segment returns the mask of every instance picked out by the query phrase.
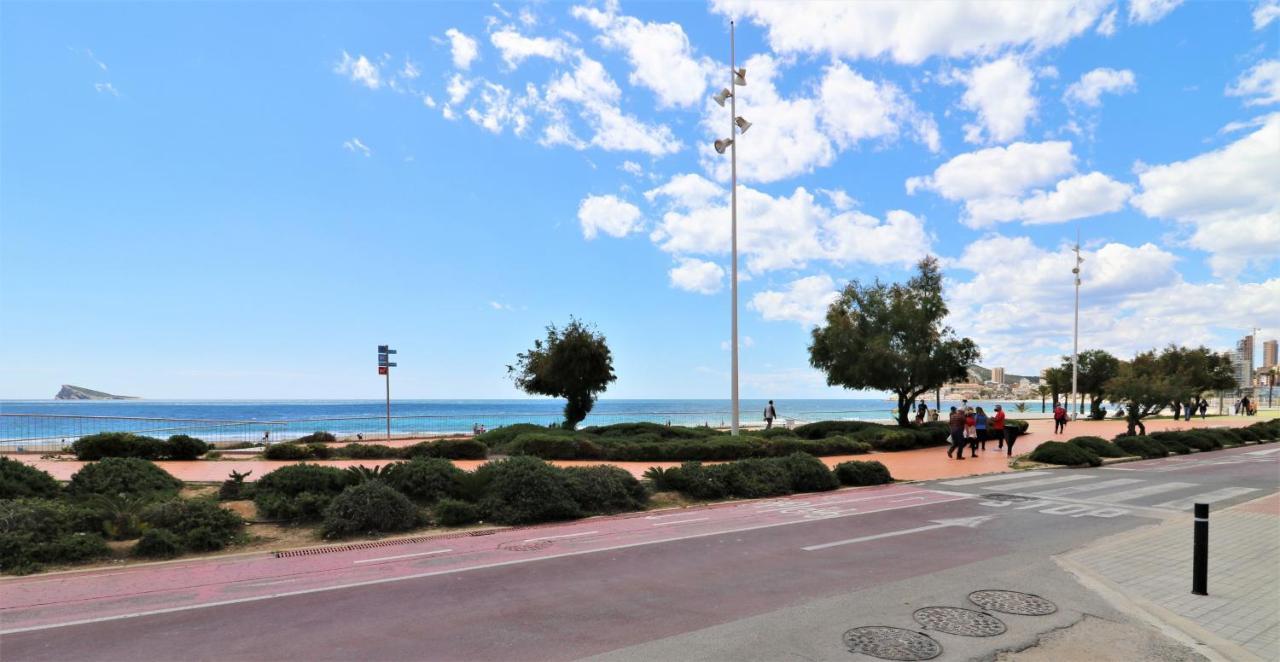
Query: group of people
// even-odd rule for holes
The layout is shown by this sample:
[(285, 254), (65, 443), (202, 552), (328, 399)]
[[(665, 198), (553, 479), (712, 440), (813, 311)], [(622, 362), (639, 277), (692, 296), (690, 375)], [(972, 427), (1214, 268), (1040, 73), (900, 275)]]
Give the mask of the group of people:
[(966, 445), (970, 450), (970, 457), (975, 457), (979, 448), (985, 451), (987, 441), (997, 441), (997, 450), (1004, 449), (1011, 457), (1015, 436), (1008, 434), (1005, 424), (1005, 414), (1001, 405), (996, 405), (992, 414), (988, 416), (982, 407), (970, 407), (966, 399), (960, 408), (952, 406), (950, 410), (949, 423), (951, 442), (947, 455), (958, 460), (965, 460), (964, 453)]
[(1249, 416), (1256, 415), (1257, 411), (1257, 407), (1255, 403), (1251, 401), (1248, 396), (1244, 396), (1239, 400), (1235, 402), (1234, 411), (1235, 415), (1244, 415)]
[(1198, 412), (1203, 420), (1207, 414), (1209, 405), (1208, 401), (1202, 398), (1198, 398), (1196, 402), (1188, 403), (1184, 406), (1175, 402), (1174, 409), (1174, 420), (1181, 419), (1188, 421)]

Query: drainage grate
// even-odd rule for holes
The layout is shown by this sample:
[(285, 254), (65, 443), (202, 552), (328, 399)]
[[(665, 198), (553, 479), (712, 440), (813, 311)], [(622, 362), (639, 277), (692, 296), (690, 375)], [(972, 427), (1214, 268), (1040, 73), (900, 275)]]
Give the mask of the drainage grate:
[(1057, 606), (1052, 602), (1037, 595), (1005, 590), (980, 590), (972, 593), (968, 596), (970, 601), (986, 610), (1018, 615), (1030, 615), (1035, 616), (1052, 614), (1057, 611)]
[(998, 493), (989, 493), (982, 495), (984, 499), (995, 501), (1021, 502), (1030, 501), (1036, 501), (1036, 498), (1021, 495)]
[(998, 636), (1006, 631), (1006, 625), (1000, 620), (992, 615), (970, 609), (940, 606), (922, 608), (915, 611), (913, 617), (916, 622), (927, 628), (948, 634), (977, 637)]
[(939, 642), (924, 634), (905, 629), (886, 626), (867, 626), (850, 629), (843, 634), (843, 643), (851, 653), (860, 653), (883, 659), (902, 661), (919, 661), (933, 659), (941, 654), (942, 648)]
[(490, 535), (497, 533), (500, 529), (493, 529), (453, 534), (413, 537), (339, 545), (278, 551), (273, 552), (275, 558), (286, 558), (369, 549), (457, 538)]
[(553, 543), (549, 540), (537, 540), (528, 542), (518, 542), (503, 544), (499, 545), (499, 549), (506, 551), (521, 552), (525, 552), (538, 551), (550, 547)]

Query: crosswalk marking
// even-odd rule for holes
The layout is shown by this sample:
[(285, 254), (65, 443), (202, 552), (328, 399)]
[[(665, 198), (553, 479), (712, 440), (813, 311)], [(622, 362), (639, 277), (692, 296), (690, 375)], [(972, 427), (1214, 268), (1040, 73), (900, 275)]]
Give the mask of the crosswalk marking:
[(1255, 488), (1237, 488), (1233, 487), (1200, 494), (1159, 504), (1157, 507), (1181, 510), (1191, 507), (1194, 503), (1212, 503), (1257, 491)]
[(1107, 495), (1106, 502), (1120, 502), (1133, 500), (1166, 492), (1191, 487), (1197, 487), (1196, 483), (1171, 482), (1155, 484)]
[(942, 482), (943, 485), (953, 485), (958, 486), (978, 484), (1014, 479), (1018, 479), (1030, 476), (1045, 475), (1048, 471), (1030, 471), (1024, 472), (998, 474), (982, 476), (946, 481)]
[(1080, 485), (1076, 485), (1058, 488), (1045, 491), (1030, 493), (1030, 496), (1045, 497), (1063, 496), (1073, 494), (1105, 489), (1144, 482), (1143, 480), (1137, 479), (1133, 479), (1121, 478)]
[(1095, 476), (1089, 475), (1068, 475), (1046, 478), (1041, 478), (998, 485), (990, 489), (1011, 490), (1015, 490), (1032, 487), (1037, 487), (1041, 486), (1095, 478)]

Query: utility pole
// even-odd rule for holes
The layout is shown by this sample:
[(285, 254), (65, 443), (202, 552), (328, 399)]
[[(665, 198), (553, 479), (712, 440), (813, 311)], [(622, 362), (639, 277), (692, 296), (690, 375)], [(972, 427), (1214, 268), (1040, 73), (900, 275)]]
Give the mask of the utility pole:
[(396, 350), (392, 349), (387, 345), (378, 345), (378, 372), (385, 377), (386, 391), (386, 437), (389, 441), (391, 437), (391, 417), (390, 398), (389, 375), (391, 367), (395, 367), (397, 363), (389, 361), (389, 354), (396, 354)]
[[(1078, 347), (1079, 325), (1079, 297), (1081, 281), (1080, 276), (1080, 266), (1084, 261), (1080, 254), (1080, 239), (1079, 230), (1077, 226), (1077, 241), (1074, 248), (1075, 258), (1075, 265), (1072, 270), (1075, 288), (1075, 300), (1073, 334), (1072, 373), (1072, 404), (1077, 404), (1077, 409), (1081, 408), (1077, 403), (1078, 383)], [(1072, 419), (1077, 418), (1073, 413)]]

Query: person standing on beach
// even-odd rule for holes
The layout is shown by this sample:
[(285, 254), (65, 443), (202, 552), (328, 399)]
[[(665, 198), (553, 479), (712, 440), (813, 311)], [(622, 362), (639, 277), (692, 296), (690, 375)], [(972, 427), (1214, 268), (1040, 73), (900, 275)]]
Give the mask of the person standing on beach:
[(1055, 408), (1053, 413), (1055, 425), (1054, 430), (1055, 430), (1054, 434), (1061, 434), (1065, 432), (1067, 421), (1067, 413), (1064, 407), (1059, 403)]
[(951, 436), (951, 445), (947, 451), (948, 457), (952, 457), (954, 451), (956, 460), (964, 460), (963, 452), (965, 443), (964, 433), (965, 421), (965, 414), (952, 405), (949, 420), (949, 425)]
[(994, 413), (990, 418), (989, 423), (991, 430), (991, 435), (998, 441), (997, 449), (1001, 449), (1004, 445), (1005, 439), (1005, 414), (1001, 405), (995, 405)]
[(771, 429), (773, 421), (777, 416), (773, 401), (769, 400), (764, 412), (764, 419), (766, 423), (766, 429)]

